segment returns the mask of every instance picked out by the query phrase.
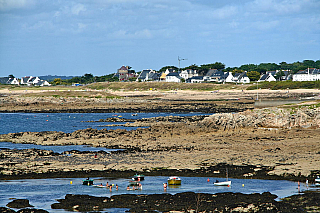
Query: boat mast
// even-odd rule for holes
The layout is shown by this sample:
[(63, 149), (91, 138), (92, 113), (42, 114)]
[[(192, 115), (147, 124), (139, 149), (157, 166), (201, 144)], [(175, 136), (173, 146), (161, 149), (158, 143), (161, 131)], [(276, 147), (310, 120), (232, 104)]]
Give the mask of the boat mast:
[(228, 169), (226, 167), (226, 181), (228, 181)]

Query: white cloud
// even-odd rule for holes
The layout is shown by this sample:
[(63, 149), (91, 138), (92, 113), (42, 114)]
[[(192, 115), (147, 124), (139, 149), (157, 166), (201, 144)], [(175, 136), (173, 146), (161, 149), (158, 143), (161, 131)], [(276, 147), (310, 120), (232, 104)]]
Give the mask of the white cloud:
[(27, 8), (35, 5), (35, 1), (33, 0), (0, 0), (0, 10), (1, 10), (5, 11), (3, 10), (20, 9)]
[(80, 12), (82, 12), (86, 11), (86, 7), (82, 4), (76, 4), (78, 5), (74, 5), (71, 9), (72, 14), (77, 15), (79, 15)]

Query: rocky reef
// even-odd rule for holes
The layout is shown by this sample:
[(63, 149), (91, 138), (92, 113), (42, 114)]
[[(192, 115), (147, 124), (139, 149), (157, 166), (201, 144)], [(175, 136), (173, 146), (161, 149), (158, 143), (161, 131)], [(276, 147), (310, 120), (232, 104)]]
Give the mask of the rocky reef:
[(306, 106), (308, 107), (294, 108), (270, 108), (262, 109), (248, 110), (244, 112), (236, 113), (219, 113), (211, 115), (203, 120), (202, 123), (205, 126), (217, 129), (225, 129), (245, 128), (249, 127), (280, 128), (291, 128), (295, 127), (310, 128), (320, 128), (320, 108), (318, 107)]
[[(51, 204), (51, 209), (66, 209), (72, 211), (98, 211), (107, 208), (122, 208), (129, 209), (130, 212), (167, 212), (171, 211), (180, 212), (219, 212), (223, 213), (236, 212), (262, 212), (303, 213), (312, 210), (319, 210), (320, 198), (319, 193), (310, 193), (294, 196), (294, 201), (290, 198), (286, 201), (274, 201), (278, 197), (267, 192), (261, 194), (257, 193), (252, 194), (230, 193), (204, 194), (205, 193), (184, 192), (186, 193), (179, 193), (174, 195), (170, 194), (162, 194), (140, 195), (128, 194), (116, 195), (109, 197), (97, 197), (86, 195), (77, 195), (67, 194), (64, 199), (58, 199), (58, 203)], [(297, 200), (299, 199), (305, 201), (303, 205)], [(288, 202), (289, 200), (293, 202)]]

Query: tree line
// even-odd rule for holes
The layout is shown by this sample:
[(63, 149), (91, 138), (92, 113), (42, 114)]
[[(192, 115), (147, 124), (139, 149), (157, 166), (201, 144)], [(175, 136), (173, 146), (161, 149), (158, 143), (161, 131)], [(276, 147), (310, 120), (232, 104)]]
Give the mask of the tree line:
[[(290, 70), (294, 74), (300, 70), (304, 70), (308, 68), (315, 68), (320, 69), (320, 60), (315, 61), (313, 60), (304, 60), (301, 62), (298, 61), (293, 63), (282, 62), (278, 64), (274, 63), (247, 64), (236, 67), (226, 67), (222, 62), (218, 62), (207, 64), (199, 65), (193, 64), (189, 66), (180, 69), (180, 70), (184, 70), (188, 69), (197, 70), (199, 75), (204, 75), (211, 69), (223, 70), (224, 72), (241, 73), (246, 70), (248, 76), (253, 82), (259, 79), (261, 74), (265, 74), (267, 71), (284, 70)], [(113, 75), (115, 74), (111, 74), (100, 76), (94, 76), (88, 73), (80, 77), (73, 77), (72, 79), (64, 80), (59, 79), (54, 79), (51, 83), (54, 85), (70, 85), (74, 83), (87, 84), (95, 82), (104, 82), (108, 81), (111, 82), (118, 81), (118, 78)], [(174, 69), (178, 72), (179, 68), (175, 66), (164, 66), (157, 72), (163, 72), (170, 68)], [(284, 73), (279, 71), (277, 78), (281, 77)]]

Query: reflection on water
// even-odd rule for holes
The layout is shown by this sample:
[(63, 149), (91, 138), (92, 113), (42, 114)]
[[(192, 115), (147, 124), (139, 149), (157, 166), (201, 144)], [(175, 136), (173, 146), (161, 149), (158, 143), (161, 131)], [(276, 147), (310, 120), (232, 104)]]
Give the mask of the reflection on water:
[[(210, 178), (210, 182), (207, 182), (208, 177), (181, 177), (182, 181), (181, 186), (169, 186), (165, 192), (162, 184), (166, 182), (168, 177), (160, 176), (146, 176), (144, 181), (141, 181), (143, 188), (142, 190), (128, 191), (126, 189), (130, 179), (120, 178), (121, 179), (109, 178), (94, 178), (94, 184), (101, 184), (106, 185), (107, 181), (110, 184), (117, 184), (120, 190), (116, 191), (114, 187), (111, 193), (108, 189), (82, 185), (82, 178), (67, 178), (45, 179), (16, 180), (0, 181), (0, 206), (4, 206), (10, 202), (9, 198), (29, 199), (31, 205), (33, 205), (37, 208), (51, 210), (51, 204), (56, 202), (56, 199), (64, 198), (66, 194), (86, 194), (96, 196), (104, 196), (109, 197), (113, 195), (126, 194), (158, 194), (167, 193), (174, 194), (184, 192), (209, 193), (234, 192), (238, 192), (247, 194), (269, 192), (276, 195), (280, 198), (286, 197), (296, 193), (298, 193), (297, 187), (297, 183), (289, 181), (279, 180), (238, 179), (230, 179), (233, 184), (229, 187), (223, 187), (214, 186), (213, 182), (217, 179), (221, 181), (225, 179), (215, 178)], [(301, 184), (301, 191), (306, 190), (305, 184)], [(66, 212), (63, 210), (55, 211), (56, 212)]]

